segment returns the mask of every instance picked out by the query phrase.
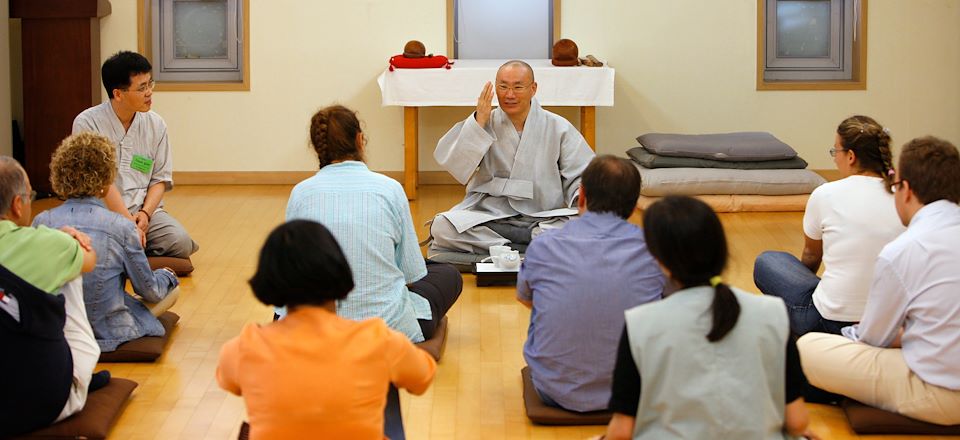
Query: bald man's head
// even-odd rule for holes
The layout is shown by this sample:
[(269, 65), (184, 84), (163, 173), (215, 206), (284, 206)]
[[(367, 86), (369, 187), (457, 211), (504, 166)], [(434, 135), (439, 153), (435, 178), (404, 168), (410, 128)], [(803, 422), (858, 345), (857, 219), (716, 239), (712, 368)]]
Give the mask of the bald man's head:
[(524, 120), (529, 112), (532, 99), (536, 92), (537, 88), (532, 67), (524, 61), (512, 60), (503, 64), (497, 72), (495, 88), (500, 109), (506, 113), (510, 118)]
[(515, 68), (524, 70), (529, 73), (529, 82), (535, 82), (534, 72), (531, 66), (527, 63), (521, 60), (510, 60), (501, 65), (497, 73), (497, 79), (499, 79), (501, 71), (507, 68)]

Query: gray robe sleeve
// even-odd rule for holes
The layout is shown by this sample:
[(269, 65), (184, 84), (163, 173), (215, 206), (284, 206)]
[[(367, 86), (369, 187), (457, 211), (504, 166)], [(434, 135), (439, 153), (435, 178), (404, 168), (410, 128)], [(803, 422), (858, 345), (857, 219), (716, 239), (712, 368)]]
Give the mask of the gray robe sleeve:
[(77, 134), (83, 132), (99, 132), (99, 131), (93, 122), (91, 118), (87, 117), (85, 114), (81, 113), (74, 119), (72, 129), (72, 134)]
[(496, 135), (478, 124), (472, 113), (468, 118), (452, 127), (440, 140), (434, 153), (435, 160), (461, 184), (467, 184), (491, 146), (496, 140)]
[(559, 168), (562, 180), (564, 199), (568, 207), (577, 207), (575, 202), (579, 193), (581, 175), (595, 155), (581, 134), (572, 126), (562, 135), (559, 163)]

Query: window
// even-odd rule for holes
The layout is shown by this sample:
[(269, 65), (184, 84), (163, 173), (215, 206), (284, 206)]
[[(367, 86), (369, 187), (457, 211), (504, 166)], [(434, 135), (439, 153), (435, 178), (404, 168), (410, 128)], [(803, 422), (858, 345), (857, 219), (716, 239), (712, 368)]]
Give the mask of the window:
[(247, 16), (249, 9), (249, 0), (140, 0), (138, 4), (140, 51), (152, 61), (154, 78), (157, 82), (157, 90), (249, 90), (249, 28)]
[(865, 89), (866, 53), (866, 0), (758, 0), (758, 90)]
[(447, 0), (448, 30), (448, 56), (459, 59), (551, 59), (553, 43), (559, 38), (559, 28), (560, 0), (517, 1), (513, 0)]

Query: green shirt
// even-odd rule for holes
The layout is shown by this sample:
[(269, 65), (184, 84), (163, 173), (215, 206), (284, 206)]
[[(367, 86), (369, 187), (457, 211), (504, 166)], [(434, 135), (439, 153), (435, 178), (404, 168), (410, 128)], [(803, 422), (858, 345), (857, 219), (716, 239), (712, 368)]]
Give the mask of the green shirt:
[(79, 243), (67, 234), (60, 231), (41, 226), (37, 228), (29, 227), (21, 227), (8, 220), (0, 220), (0, 264), (30, 284), (53, 295), (62, 285), (80, 275), (83, 262), (83, 253)]

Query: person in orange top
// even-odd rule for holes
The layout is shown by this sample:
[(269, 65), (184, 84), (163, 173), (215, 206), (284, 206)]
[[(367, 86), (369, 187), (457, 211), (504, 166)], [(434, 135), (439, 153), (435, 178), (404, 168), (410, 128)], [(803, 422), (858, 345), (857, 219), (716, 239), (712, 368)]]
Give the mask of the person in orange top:
[(287, 318), (266, 325), (248, 324), (239, 336), (228, 341), (221, 350), (216, 379), (222, 388), (245, 399), (252, 439), (289, 438), (329, 438), (384, 439), (384, 412), (388, 388), (391, 383), (418, 395), (424, 393), (434, 378), (436, 364), (432, 357), (412, 344), (406, 336), (389, 328), (381, 318), (352, 321), (338, 317), (335, 312), (336, 301), (345, 298), (354, 286), (350, 268), (338, 244), (327, 228), (316, 222), (297, 219), (280, 226), (269, 235), (261, 252), (257, 272), (249, 281), (255, 295), (264, 304), (289, 307)]

